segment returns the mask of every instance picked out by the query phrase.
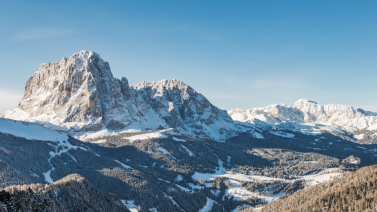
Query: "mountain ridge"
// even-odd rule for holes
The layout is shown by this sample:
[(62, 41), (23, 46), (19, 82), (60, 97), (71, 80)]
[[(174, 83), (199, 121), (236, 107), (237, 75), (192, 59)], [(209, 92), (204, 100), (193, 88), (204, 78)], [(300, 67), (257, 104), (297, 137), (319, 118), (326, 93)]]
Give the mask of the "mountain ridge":
[(204, 96), (188, 85), (179, 80), (162, 80), (151, 82), (141, 82), (131, 87), (126, 77), (118, 79), (113, 76), (109, 63), (103, 60), (97, 53), (90, 51), (82, 51), (54, 63), (43, 63), (27, 81), (25, 87), (25, 93), (17, 108), (1, 113), (0, 117), (23, 121), (36, 122), (49, 129), (57, 131), (67, 132), (74, 136), (79, 137), (83, 134), (89, 134), (93, 137), (96, 132), (104, 131), (101, 136), (132, 130), (144, 131), (148, 129), (166, 129), (173, 128), (177, 133), (190, 136), (214, 139), (218, 141), (223, 141), (244, 132), (252, 133), (257, 138), (263, 138), (260, 132), (274, 128), (282, 130), (288, 130), (309, 132), (334, 131), (344, 133), (352, 133), (363, 129), (372, 130), (377, 130), (377, 113), (366, 111), (349, 106), (336, 104), (320, 105), (313, 101), (302, 99), (295, 102), (292, 106), (284, 104), (277, 104), (245, 110), (237, 109), (226, 111), (215, 106)]
[(198, 93), (189, 86), (178, 80), (164, 80), (148, 83), (142, 82), (134, 86), (129, 86), (127, 78), (117, 79), (113, 77), (109, 63), (100, 58), (97, 53), (89, 51), (83, 51), (72, 55), (69, 59), (65, 58), (55, 63), (43, 63), (26, 82), (25, 93), (17, 108), (6, 112), (0, 115), (5, 118), (28, 121), (35, 121), (50, 129), (61, 131), (72, 131), (76, 132), (87, 131), (97, 131), (102, 129), (117, 130), (131, 128), (144, 130), (150, 128), (155, 129), (172, 127), (184, 134), (199, 135), (219, 139), (228, 137), (221, 131), (232, 127), (232, 120), (225, 111), (220, 110), (209, 102), (204, 96)]
[(321, 105), (317, 104), (316, 102), (303, 99), (300, 99), (292, 106), (284, 104), (275, 104), (264, 107), (251, 108), (247, 110), (235, 109), (228, 111), (228, 114), (236, 121), (253, 125), (269, 125), (279, 127), (283, 129), (311, 131), (316, 131), (320, 132), (321, 130), (353, 132), (358, 130), (365, 129), (373, 130), (377, 129), (377, 113), (366, 111), (349, 106), (337, 104)]

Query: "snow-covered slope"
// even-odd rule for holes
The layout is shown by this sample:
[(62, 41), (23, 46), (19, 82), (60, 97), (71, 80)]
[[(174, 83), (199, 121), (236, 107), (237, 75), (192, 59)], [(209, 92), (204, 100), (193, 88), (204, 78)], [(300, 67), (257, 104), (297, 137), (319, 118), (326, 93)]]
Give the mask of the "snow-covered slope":
[(65, 134), (54, 131), (49, 130), (43, 127), (36, 123), (29, 123), (18, 121), (8, 119), (4, 118), (0, 118), (0, 132), (3, 133), (11, 134), (16, 136), (25, 138), (31, 140), (55, 141), (59, 142), (66, 141), (68, 140), (68, 136)]
[(284, 129), (316, 131), (324, 130), (333, 131), (344, 131), (353, 132), (360, 129), (368, 129), (370, 130), (377, 129), (377, 113), (370, 112), (360, 109), (356, 109), (350, 106), (333, 104), (325, 105), (320, 105), (315, 102), (301, 99), (296, 101), (293, 106), (282, 104), (271, 105), (263, 108), (254, 108), (246, 110), (236, 109), (228, 111), (233, 120), (239, 123), (246, 124), (262, 126), (276, 126)]
[(144, 82), (137, 84), (134, 88), (147, 104), (152, 106), (154, 110), (169, 126), (180, 132), (189, 132), (189, 134), (198, 135), (210, 135), (217, 140), (232, 134), (235, 129), (233, 121), (226, 111), (219, 109), (213, 105), (202, 95), (189, 86), (178, 80), (160, 80), (162, 81), (148, 83)]
[(143, 82), (134, 87), (130, 87), (126, 78), (118, 79), (114, 78), (111, 72), (109, 63), (101, 59), (99, 55), (90, 51), (82, 51), (73, 55), (69, 59), (65, 58), (52, 64), (48, 63), (42, 64), (28, 80), (25, 87), (25, 93), (17, 108), (3, 113), (0, 117), (31, 122), (38, 122), (43, 126), (50, 129), (69, 132), (94, 132), (105, 129), (111, 131), (135, 129), (141, 130), (163, 128), (175, 128), (179, 133), (217, 139), (227, 138), (235, 129), (233, 121), (226, 111), (220, 110), (214, 106), (202, 95), (189, 86), (178, 80), (164, 80), (149, 83)]

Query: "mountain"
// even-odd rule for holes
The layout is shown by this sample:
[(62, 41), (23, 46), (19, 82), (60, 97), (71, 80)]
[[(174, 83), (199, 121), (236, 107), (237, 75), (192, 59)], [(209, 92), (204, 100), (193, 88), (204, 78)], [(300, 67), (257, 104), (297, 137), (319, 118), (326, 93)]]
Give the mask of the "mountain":
[[(345, 106), (322, 106), (308, 100), (299, 100), (293, 107), (281, 104), (244, 111), (239, 109), (226, 112), (213, 105), (202, 95), (189, 86), (178, 80), (162, 80), (155, 82), (142, 82), (130, 87), (127, 78), (117, 79), (113, 77), (108, 63), (104, 61), (95, 52), (83, 51), (53, 64), (43, 64), (26, 83), (24, 96), (16, 109), (0, 114), (0, 187), (29, 184), (59, 184), (58, 189), (65, 192), (50, 197), (61, 199), (69, 205), (72, 201), (88, 205), (99, 206), (84, 198), (89, 195), (85, 189), (90, 188), (88, 193), (96, 193), (95, 188), (114, 194), (132, 211), (138, 210), (142, 212), (155, 211), (173, 212), (182, 211), (221, 212), (238, 211), (245, 207), (254, 206), (290, 196), (297, 190), (314, 186), (337, 177), (343, 172), (374, 164), (376, 159), (377, 130), (373, 130), (376, 114)], [(60, 179), (78, 174), (96, 188), (86, 186), (82, 189), (74, 183), (61, 183)], [(358, 127), (352, 128), (350, 123), (355, 123)]]
[(278, 104), (272, 105), (262, 108), (254, 108), (246, 110), (236, 109), (228, 111), (228, 113), (232, 118), (234, 120), (241, 123), (264, 126), (274, 126), (283, 129), (287, 129), (299, 131), (308, 131), (315, 132), (326, 131), (353, 132), (364, 129), (371, 130), (377, 130), (377, 113), (356, 109), (350, 106), (333, 104), (325, 105), (320, 105), (313, 101), (302, 99), (300, 99), (291, 106), (284, 104)]
[(109, 63), (100, 58), (95, 52), (87, 51), (82, 51), (73, 55), (69, 59), (65, 58), (52, 64), (48, 63), (42, 64), (27, 81), (25, 87), (25, 93), (17, 108), (0, 115), (3, 117), (18, 120), (37, 122), (50, 129), (61, 131), (77, 132), (90, 131), (96, 131), (104, 129), (112, 130), (173, 128), (183, 134), (201, 136), (219, 139), (226, 138), (234, 127), (232, 120), (226, 112), (215, 107), (202, 95), (189, 86), (178, 80), (164, 80), (148, 83), (142, 82), (134, 87), (130, 86), (126, 78), (118, 79), (114, 78), (111, 72)]
[[(100, 58), (97, 53), (89, 51), (82, 51), (73, 55), (68, 59), (64, 57), (60, 62), (42, 64), (27, 81), (25, 87), (25, 93), (17, 108), (3, 113), (0, 117), (31, 122), (36, 122), (49, 129), (68, 132), (77, 138), (90, 137), (99, 137), (104, 138), (111, 134), (128, 131), (144, 131), (148, 129), (172, 129), (179, 134), (213, 139), (223, 141), (242, 132), (248, 132), (261, 139), (260, 132), (273, 127), (297, 131), (316, 132), (324, 131), (353, 132), (364, 129), (371, 130), (377, 130), (377, 114), (348, 106), (331, 104), (327, 105), (320, 105), (315, 102), (302, 99), (295, 102), (293, 106), (282, 104), (271, 105), (264, 108), (254, 108), (247, 110), (235, 109), (227, 112), (218, 108), (210, 103), (205, 97), (189, 86), (178, 80), (162, 80), (154, 82), (141, 82), (134, 86), (129, 85), (127, 78), (117, 79), (112, 74), (109, 63)], [(92, 134), (99, 131), (103, 133)]]

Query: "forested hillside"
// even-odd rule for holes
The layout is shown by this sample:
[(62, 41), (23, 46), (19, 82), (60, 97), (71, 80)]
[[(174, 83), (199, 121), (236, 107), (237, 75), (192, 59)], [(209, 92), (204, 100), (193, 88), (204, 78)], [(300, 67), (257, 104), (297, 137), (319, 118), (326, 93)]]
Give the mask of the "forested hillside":
[[(309, 211), (316, 212), (326, 212), (353, 211), (357, 212), (372, 211), (377, 211), (377, 166), (369, 166), (358, 169), (356, 172), (348, 174), (346, 177), (337, 179), (333, 181), (316, 185), (306, 189), (300, 190), (290, 196), (275, 201), (263, 207), (262, 212), (279, 212), (283, 211), (292, 212), (305, 212)], [(244, 212), (248, 211), (252, 211), (252, 208), (243, 210)]]
[(52, 184), (44, 186), (40, 184), (19, 185), (6, 187), (4, 190), (0, 191), (0, 212), (40, 212), (38, 211), (55, 212), (82, 211), (90, 212), (99, 211), (125, 212), (129, 211), (117, 197), (113, 194), (108, 193), (97, 188), (90, 183), (84, 178), (76, 174), (72, 174)]

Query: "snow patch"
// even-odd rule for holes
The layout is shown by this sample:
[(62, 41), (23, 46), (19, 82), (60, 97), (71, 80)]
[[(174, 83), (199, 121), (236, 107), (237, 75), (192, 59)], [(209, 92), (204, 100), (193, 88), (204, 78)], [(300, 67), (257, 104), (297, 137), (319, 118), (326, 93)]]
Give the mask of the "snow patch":
[(293, 134), (280, 131), (269, 131), (269, 133), (270, 133), (277, 136), (289, 138), (293, 138), (296, 136)]
[(127, 169), (133, 169), (133, 168), (117, 160), (113, 160), (116, 162), (122, 165), (122, 167), (126, 168)]
[(194, 153), (190, 151), (187, 147), (181, 144), (181, 145), (189, 154), (189, 156), (194, 156)]
[(173, 140), (181, 142), (186, 142), (186, 140), (185, 139), (175, 138), (177, 137), (172, 137)]
[(137, 205), (134, 204), (134, 200), (121, 200), (122, 202), (126, 207), (128, 209), (132, 212), (138, 212), (138, 208)]
[(31, 140), (36, 139), (34, 140), (51, 141), (64, 141), (68, 140), (68, 136), (65, 134), (60, 133), (47, 129), (36, 123), (34, 123), (18, 121), (13, 120), (4, 118), (0, 118), (0, 132), (5, 133), (11, 134), (16, 136), (25, 138), (26, 139)]
[(354, 138), (358, 140), (362, 140), (364, 138), (364, 134), (360, 134), (358, 135), (354, 135)]
[(183, 178), (182, 175), (178, 174), (175, 180), (175, 181), (180, 182), (184, 179)]
[(157, 138), (166, 138), (168, 137), (161, 132), (165, 132), (163, 131), (158, 131), (160, 132), (147, 133), (139, 135), (132, 136), (123, 138), (126, 139), (132, 143), (133, 142), (137, 140), (143, 140)]
[(212, 209), (214, 202), (215, 201), (207, 197), (207, 202), (205, 206), (201, 209), (200, 208), (199, 212), (208, 212)]

